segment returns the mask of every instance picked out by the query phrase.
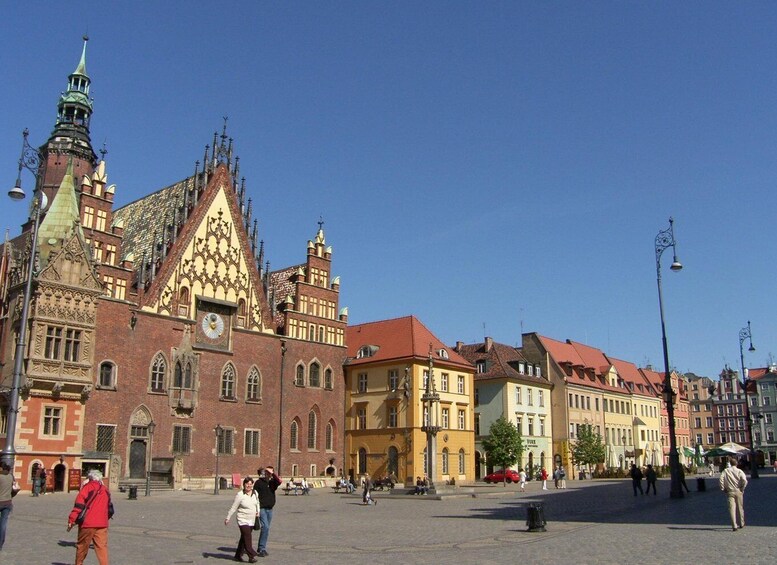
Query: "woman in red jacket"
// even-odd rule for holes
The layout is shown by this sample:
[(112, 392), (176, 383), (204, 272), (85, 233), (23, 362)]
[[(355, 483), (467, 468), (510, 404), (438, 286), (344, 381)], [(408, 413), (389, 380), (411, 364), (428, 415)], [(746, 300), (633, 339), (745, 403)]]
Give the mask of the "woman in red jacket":
[(78, 533), (75, 565), (82, 565), (86, 557), (90, 544), (94, 543), (95, 553), (100, 565), (108, 565), (108, 532), (109, 510), (111, 504), (110, 493), (102, 482), (102, 472), (95, 470), (88, 472), (88, 482), (80, 489), (68, 519), (68, 532), (72, 529), (81, 511), (87, 509), (82, 523), (78, 525)]

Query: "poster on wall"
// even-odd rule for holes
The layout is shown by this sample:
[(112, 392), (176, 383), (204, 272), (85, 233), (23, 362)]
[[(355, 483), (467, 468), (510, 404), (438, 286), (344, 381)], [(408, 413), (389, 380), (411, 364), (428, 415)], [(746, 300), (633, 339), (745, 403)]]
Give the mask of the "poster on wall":
[(68, 492), (80, 490), (81, 484), (81, 469), (70, 469), (68, 473)]

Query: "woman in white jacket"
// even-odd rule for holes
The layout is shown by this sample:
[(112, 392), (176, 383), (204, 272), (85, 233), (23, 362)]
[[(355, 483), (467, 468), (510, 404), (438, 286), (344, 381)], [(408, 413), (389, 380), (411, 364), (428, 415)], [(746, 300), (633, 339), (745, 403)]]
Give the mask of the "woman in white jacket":
[(253, 492), (253, 486), (254, 482), (250, 477), (246, 477), (243, 481), (243, 490), (237, 494), (224, 522), (226, 526), (234, 513), (237, 512), (236, 520), (240, 530), (241, 536), (237, 548), (235, 556), (235, 561), (243, 561), (242, 557), (243, 553), (247, 553), (249, 557), (249, 562), (253, 563), (257, 562), (257, 552), (253, 549), (252, 536), (253, 527), (259, 515), (260, 507), (258, 498)]

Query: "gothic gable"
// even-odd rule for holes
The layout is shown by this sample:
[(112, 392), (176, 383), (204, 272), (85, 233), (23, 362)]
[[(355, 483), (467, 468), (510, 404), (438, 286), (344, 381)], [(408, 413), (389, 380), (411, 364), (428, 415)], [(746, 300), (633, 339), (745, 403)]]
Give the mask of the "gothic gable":
[(43, 270), (39, 274), (39, 281), (48, 282), (71, 287), (79, 287), (87, 291), (92, 291), (100, 295), (103, 291), (103, 287), (95, 272), (92, 260), (88, 253), (87, 248), (78, 234), (74, 234), (50, 260)]
[(195, 224), (187, 227), (188, 239), (180, 239), (166, 259), (165, 265), (159, 276), (156, 296), (151, 296), (144, 308), (163, 314), (193, 318), (197, 317), (198, 299), (210, 299), (230, 307), (234, 310), (236, 326), (258, 331), (272, 332), (264, 322), (263, 311), (266, 307), (257, 272), (252, 260), (250, 251), (244, 248), (247, 239), (241, 219), (234, 201), (234, 192), (228, 188), (224, 182), (218, 182), (207, 207), (202, 212), (188, 219)]

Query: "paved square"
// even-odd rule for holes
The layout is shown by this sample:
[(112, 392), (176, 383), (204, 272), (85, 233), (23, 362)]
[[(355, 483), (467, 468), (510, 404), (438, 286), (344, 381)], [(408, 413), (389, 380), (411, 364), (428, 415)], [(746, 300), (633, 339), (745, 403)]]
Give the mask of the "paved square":
[[(332, 564), (350, 562), (438, 564), (444, 562), (503, 564), (508, 562), (585, 564), (590, 563), (724, 563), (773, 564), (777, 551), (777, 475), (764, 473), (760, 480), (750, 481), (745, 497), (747, 527), (735, 533), (730, 529), (724, 496), (717, 489), (717, 479), (707, 479), (707, 492), (696, 492), (696, 479), (688, 478), (691, 493), (681, 500), (668, 499), (668, 480), (658, 481), (659, 496), (633, 496), (630, 481), (568, 481), (568, 489), (541, 491), (539, 482), (529, 483), (526, 493), (518, 493), (516, 485), (476, 485), (476, 496), (438, 501), (411, 495), (376, 494), (377, 506), (362, 506), (360, 495), (335, 494), (329, 488), (314, 490), (310, 496), (278, 496), (267, 557), (259, 562)], [(131, 502), (123, 493), (113, 493), (117, 514), (110, 529), (110, 552), (112, 565), (163, 564), (215, 564), (232, 560), (239, 532), (234, 524), (222, 525), (234, 491), (227, 491), (218, 496), (203, 492), (158, 492)], [(34, 498), (24, 495), (17, 496), (5, 547), (0, 556), (2, 564), (61, 564), (73, 562), (76, 532), (65, 532), (66, 519), (75, 495), (71, 493)], [(548, 532), (527, 532), (525, 504), (532, 501), (543, 501)], [(86, 563), (97, 563), (91, 551)]]

